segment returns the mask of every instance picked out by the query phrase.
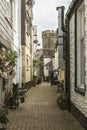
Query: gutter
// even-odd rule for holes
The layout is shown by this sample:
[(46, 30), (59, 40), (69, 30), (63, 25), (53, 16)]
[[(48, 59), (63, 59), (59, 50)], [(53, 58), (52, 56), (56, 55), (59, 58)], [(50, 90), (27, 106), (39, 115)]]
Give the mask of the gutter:
[(69, 19), (71, 15), (72, 17), (72, 15), (75, 11), (75, 9), (76, 11), (82, 2), (83, 1), (85, 0), (72, 0), (72, 1), (66, 13), (66, 17), (69, 17)]

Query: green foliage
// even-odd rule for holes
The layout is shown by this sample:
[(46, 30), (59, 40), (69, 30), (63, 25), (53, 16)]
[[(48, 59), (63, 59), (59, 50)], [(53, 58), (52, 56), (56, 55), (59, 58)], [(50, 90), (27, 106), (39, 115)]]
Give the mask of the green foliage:
[(18, 102), (19, 96), (19, 92), (17, 87), (14, 92), (13, 90), (13, 93), (11, 95), (8, 91), (8, 94), (6, 94), (5, 103), (9, 108), (15, 107), (16, 108), (19, 104), (19, 100)]
[(6, 57), (8, 60), (9, 61), (10, 61), (9, 65), (14, 67), (16, 64), (16, 59), (18, 56), (16, 52), (15, 51), (13, 52), (6, 53)]
[(68, 110), (67, 109), (67, 98), (68, 98), (66, 94), (67, 93), (62, 92), (64, 93), (62, 93), (58, 96), (57, 103), (58, 104), (60, 109)]
[(40, 66), (42, 63), (39, 59), (35, 58), (33, 60), (33, 65), (36, 66)]
[(33, 85), (35, 86), (36, 85), (38, 81), (38, 77), (37, 76), (33, 76)]
[(15, 74), (13, 72), (15, 71), (13, 70), (16, 64), (16, 58), (18, 57), (16, 52), (15, 51), (11, 52), (11, 51), (8, 52), (4, 50), (0, 50), (0, 74), (1, 76), (6, 78), (7, 76), (8, 78), (8, 74), (12, 74), (10, 75)]
[(2, 106), (0, 106), (0, 123), (5, 124), (8, 122), (7, 112), (6, 111), (4, 107)]

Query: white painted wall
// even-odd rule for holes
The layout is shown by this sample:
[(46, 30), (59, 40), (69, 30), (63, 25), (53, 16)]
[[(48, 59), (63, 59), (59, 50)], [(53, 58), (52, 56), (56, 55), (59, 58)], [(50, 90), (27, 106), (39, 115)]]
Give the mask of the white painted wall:
[(55, 52), (55, 69), (54, 67), (55, 70), (58, 69), (59, 65), (58, 62), (59, 64), (58, 57), (58, 46), (57, 49)]
[(44, 63), (44, 76), (48, 76), (49, 74), (49, 68), (46, 66), (45, 65), (51, 61), (51, 59), (49, 58), (44, 58), (44, 62), (43, 60)]
[(22, 72), (20, 71), (22, 71), (21, 56), (21, 0), (14, 0), (13, 3), (13, 31), (14, 39), (13, 50), (17, 52), (18, 56), (17, 60), (17, 64), (15, 68), (16, 75), (14, 79), (14, 83), (19, 83), (20, 88), (21, 86), (21, 76)]

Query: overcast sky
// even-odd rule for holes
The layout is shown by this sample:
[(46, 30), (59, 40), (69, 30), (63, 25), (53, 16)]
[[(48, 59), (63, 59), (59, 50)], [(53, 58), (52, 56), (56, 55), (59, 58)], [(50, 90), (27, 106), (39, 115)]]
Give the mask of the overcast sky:
[(66, 11), (69, 5), (72, 0), (35, 0), (35, 4), (33, 8), (33, 13), (34, 17), (33, 24), (38, 26), (37, 27), (38, 40), (40, 44), (42, 41), (41, 37), (42, 39), (41, 33), (42, 31), (50, 29), (51, 31), (52, 29), (55, 30), (58, 28), (58, 18), (57, 20), (58, 16), (57, 11), (56, 12), (56, 7), (61, 6), (65, 6), (66, 10), (65, 8)]

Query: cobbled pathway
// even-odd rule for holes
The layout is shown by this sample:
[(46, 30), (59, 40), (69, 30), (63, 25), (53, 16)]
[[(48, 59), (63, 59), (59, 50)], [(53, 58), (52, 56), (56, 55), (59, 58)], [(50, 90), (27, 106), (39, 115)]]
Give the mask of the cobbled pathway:
[(9, 123), (7, 125), (7, 130), (84, 130), (80, 124), (71, 113), (66, 112), (68, 111), (61, 110), (59, 109), (56, 101), (58, 96), (58, 93), (56, 93), (57, 89), (57, 87), (55, 86), (49, 86), (51, 85), (47, 83), (43, 83), (41, 84), (31, 88), (26, 92), (26, 96), (25, 101), (22, 105), (21, 103), (18, 108), (14, 110), (10, 110), (8, 117), (9, 117)]

